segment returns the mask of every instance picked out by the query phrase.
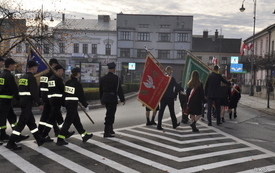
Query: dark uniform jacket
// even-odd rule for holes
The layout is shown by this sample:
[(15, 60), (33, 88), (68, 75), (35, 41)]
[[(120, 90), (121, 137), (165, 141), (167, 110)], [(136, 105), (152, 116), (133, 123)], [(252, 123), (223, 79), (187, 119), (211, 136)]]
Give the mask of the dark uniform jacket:
[(52, 72), (51, 71), (46, 74), (41, 76), (40, 79), (39, 90), (40, 88), (40, 96), (44, 102), (45, 101), (48, 100), (48, 91), (49, 91), (48, 87), (48, 83), (49, 79), (52, 75)]
[(39, 107), (41, 104), (39, 96), (39, 89), (35, 78), (33, 74), (34, 73), (28, 72), (26, 74), (21, 77), (19, 81), (19, 94), (20, 98), (27, 97), (33, 98), (32, 99)]
[(175, 98), (177, 97), (177, 93), (181, 91), (183, 91), (183, 89), (176, 81), (174, 77), (171, 77), (170, 83), (169, 83), (167, 88), (162, 98)]
[(63, 96), (64, 90), (65, 88), (62, 78), (58, 77), (57, 76), (53, 74), (49, 79), (48, 82), (48, 90), (49, 88), (48, 98), (62, 98)]
[(8, 99), (12, 99), (13, 97), (14, 96), (17, 100), (18, 98), (18, 88), (16, 83), (14, 77), (9, 70), (4, 69), (3, 73), (0, 74), (0, 99), (4, 98)]
[(124, 102), (125, 100), (123, 90), (121, 86), (121, 83), (117, 75), (113, 74), (112, 72), (107, 72), (109, 73), (100, 78), (99, 87), (100, 96), (101, 102), (105, 102), (118, 103), (117, 95), (118, 95), (121, 102)]
[(194, 92), (191, 97), (190, 100), (189, 99), (191, 92), (193, 88), (188, 87), (187, 92), (186, 90), (187, 97), (187, 101), (188, 99), (189, 101), (187, 106), (189, 107), (189, 113), (193, 115), (201, 115), (202, 111), (202, 106), (204, 101), (204, 97), (203, 84), (201, 83), (202, 84), (193, 91)]
[(67, 101), (74, 101), (78, 102), (78, 101), (86, 108), (88, 105), (85, 98), (83, 88), (81, 84), (77, 79), (78, 78), (73, 78), (69, 80), (65, 83), (65, 93), (64, 91), (65, 105)]
[(222, 82), (228, 85), (231, 85), (231, 83), (225, 80), (222, 76), (222, 75), (215, 72), (212, 72), (208, 77), (208, 78), (205, 85), (205, 96), (208, 98), (222, 98), (221, 82)]

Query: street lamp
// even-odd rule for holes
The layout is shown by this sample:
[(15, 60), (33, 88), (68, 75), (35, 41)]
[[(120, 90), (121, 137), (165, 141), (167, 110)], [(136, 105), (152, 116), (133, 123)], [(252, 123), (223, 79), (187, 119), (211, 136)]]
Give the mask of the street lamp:
[[(256, 16), (256, 0), (253, 0), (254, 4), (254, 9), (253, 16), (254, 14), (253, 19), (254, 19), (253, 30), (253, 36), (252, 45), (253, 45), (251, 49), (252, 49), (251, 52), (252, 50), (251, 66), (251, 78), (250, 93), (249, 95), (252, 96), (254, 95), (254, 74), (253, 67), (255, 52), (254, 53), (255, 48), (254, 50), (255, 43), (254, 45), (255, 39), (255, 32)], [(242, 7), (240, 9), (241, 12), (244, 12), (245, 10), (244, 5), (244, 1), (246, 0), (243, 0)]]

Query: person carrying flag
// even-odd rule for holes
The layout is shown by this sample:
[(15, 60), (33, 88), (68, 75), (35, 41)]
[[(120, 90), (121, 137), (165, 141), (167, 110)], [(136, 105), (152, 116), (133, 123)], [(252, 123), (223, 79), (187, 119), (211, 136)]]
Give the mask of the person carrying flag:
[(86, 109), (88, 108), (88, 104), (85, 99), (84, 94), (83, 88), (81, 84), (77, 79), (81, 76), (81, 72), (80, 68), (74, 68), (70, 71), (72, 72), (70, 79), (65, 84), (65, 90), (64, 95), (65, 101), (65, 105), (67, 112), (67, 113), (64, 124), (63, 125), (58, 136), (57, 137), (57, 141), (56, 145), (66, 145), (69, 143), (64, 140), (66, 138), (66, 134), (68, 134), (68, 131), (72, 123), (74, 125), (78, 132), (82, 137), (82, 142), (84, 143), (91, 138), (92, 138), (93, 134), (88, 134), (84, 129), (82, 124), (81, 123), (80, 118), (78, 112), (78, 102), (80, 102)]
[(32, 110), (33, 100), (41, 111), (42, 109), (43, 111), (43, 106), (40, 101), (39, 94), (39, 89), (35, 78), (34, 75), (37, 71), (39, 64), (32, 60), (30, 60), (27, 64), (27, 70), (26, 74), (22, 76), (22, 77), (19, 81), (19, 94), (20, 100), (21, 112), (18, 123), (17, 124), (12, 132), (12, 134), (6, 146), (6, 148), (10, 149), (11, 150), (20, 150), (23, 148), (15, 143), (18, 139), (21, 133), (25, 126), (26, 125), (28, 126), (31, 132), (36, 140), (38, 146), (42, 146), (44, 142), (44, 138), (42, 138), (38, 130)]

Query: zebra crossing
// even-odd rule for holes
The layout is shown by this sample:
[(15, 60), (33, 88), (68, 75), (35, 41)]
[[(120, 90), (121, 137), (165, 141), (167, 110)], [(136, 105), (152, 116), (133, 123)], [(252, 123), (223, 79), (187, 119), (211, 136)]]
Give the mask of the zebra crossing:
[(159, 131), (153, 126), (140, 125), (116, 129), (116, 138), (102, 138), (102, 132), (95, 132), (93, 138), (83, 145), (81, 135), (75, 135), (68, 139), (69, 145), (65, 146), (56, 146), (55, 143), (46, 143), (42, 147), (38, 147), (33, 141), (27, 141), (21, 142), (23, 150), (14, 152), (7, 149), (3, 146), (0, 146), (0, 172), (67, 172), (125, 172), (129, 173), (142, 172), (235, 172), (243, 173), (254, 172), (271, 172), (275, 171), (275, 153), (230, 135), (214, 127), (210, 127), (202, 122), (198, 122), (198, 127), (201, 133), (193, 133), (189, 125), (182, 125), (176, 129), (173, 129), (170, 122), (166, 120), (163, 124), (164, 131)]

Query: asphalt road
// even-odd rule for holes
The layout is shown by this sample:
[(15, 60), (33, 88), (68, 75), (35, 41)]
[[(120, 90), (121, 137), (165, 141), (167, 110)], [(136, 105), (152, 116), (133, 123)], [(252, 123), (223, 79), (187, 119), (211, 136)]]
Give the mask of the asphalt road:
[[(226, 122), (219, 126), (215, 126), (215, 119), (212, 127), (207, 126), (207, 123), (202, 121), (198, 122), (198, 127), (201, 133), (193, 133), (189, 125), (183, 124), (176, 130), (172, 128), (168, 110), (167, 109), (164, 116), (163, 125), (164, 131), (157, 130), (155, 126), (145, 126), (145, 108), (134, 98), (127, 101), (126, 105), (119, 104), (114, 127), (117, 134), (115, 138), (102, 138), (105, 108), (101, 108), (90, 110), (89, 113), (95, 122), (93, 125), (84, 114), (80, 112), (83, 125), (88, 132), (93, 132), (94, 137), (86, 143), (82, 143), (80, 135), (76, 134), (68, 140), (69, 146), (56, 146), (55, 143), (47, 143), (38, 148), (32, 139), (21, 143), (23, 150), (15, 152), (8, 150), (3, 146), (0, 146), (0, 172), (113, 172), (146, 172), (150, 173), (159, 172), (209, 172), (213, 173), (240, 172), (275, 172), (275, 157), (274, 140), (275, 121), (274, 117), (269, 116), (245, 106), (240, 106), (238, 110), (238, 118), (230, 120), (226, 116)], [(175, 103), (176, 112), (181, 112), (177, 103)], [(24, 133), (30, 133), (25, 127)], [(178, 114), (178, 120), (180, 120), (180, 114)], [(36, 120), (40, 117), (36, 115)]]

